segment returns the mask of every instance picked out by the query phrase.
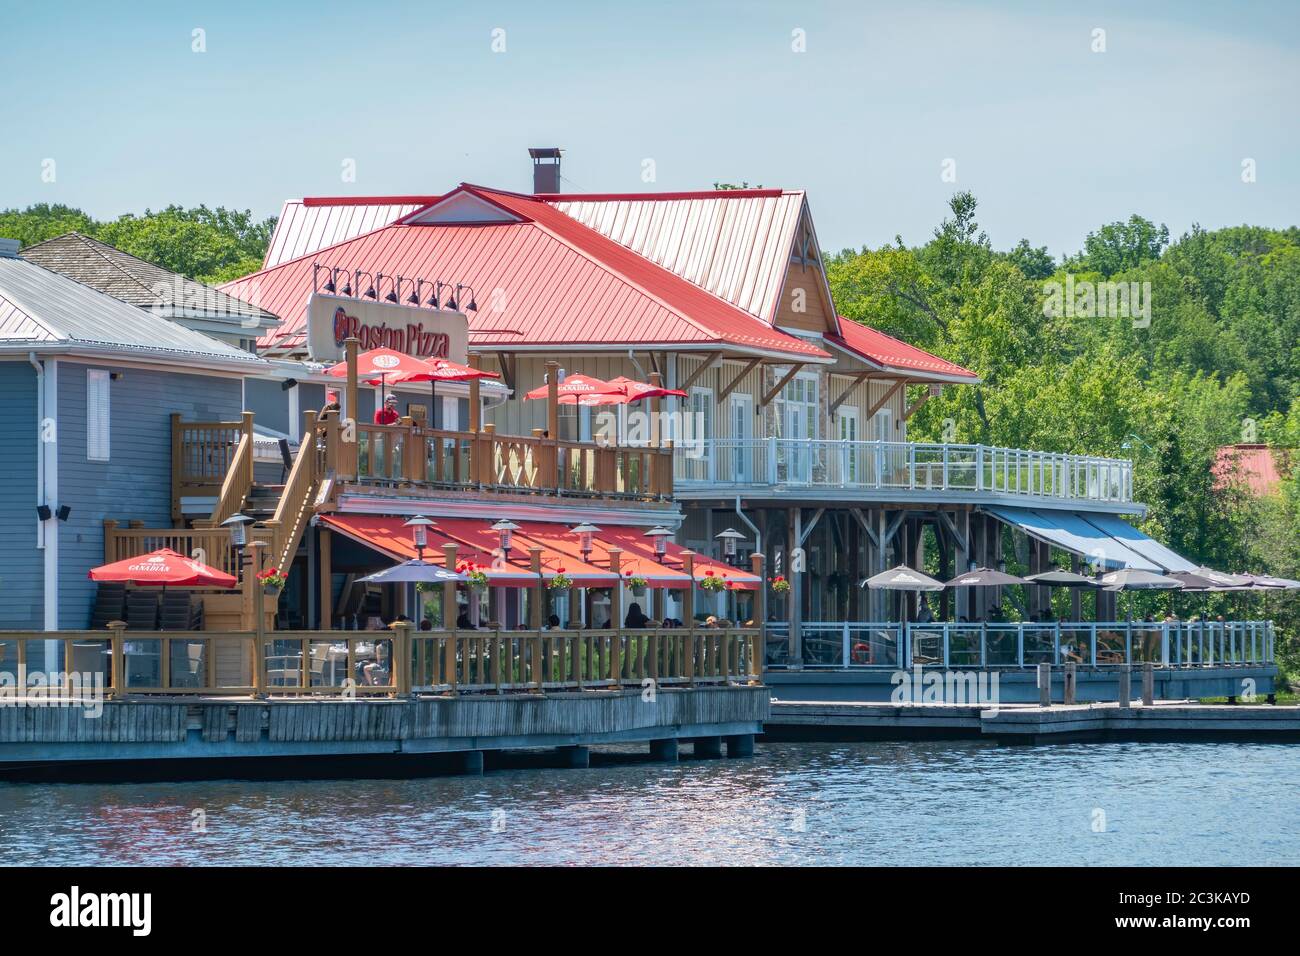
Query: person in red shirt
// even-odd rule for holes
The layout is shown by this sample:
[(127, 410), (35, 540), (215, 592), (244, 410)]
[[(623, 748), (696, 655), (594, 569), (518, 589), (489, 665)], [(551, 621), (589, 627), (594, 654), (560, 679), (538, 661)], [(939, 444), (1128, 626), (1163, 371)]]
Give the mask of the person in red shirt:
[(387, 425), (396, 424), (399, 420), (399, 416), (397, 408), (397, 398), (393, 395), (389, 395), (386, 399), (382, 408), (376, 410), (374, 417), (374, 423), (380, 425)]

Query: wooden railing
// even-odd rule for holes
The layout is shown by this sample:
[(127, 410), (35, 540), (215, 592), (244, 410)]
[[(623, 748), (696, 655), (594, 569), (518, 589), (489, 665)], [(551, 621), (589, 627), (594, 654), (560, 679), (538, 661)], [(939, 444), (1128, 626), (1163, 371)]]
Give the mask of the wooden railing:
[(264, 524), (272, 530), (270, 566), (283, 570), (289, 567), (313, 512), (320, 481), (328, 470), (328, 446), (318, 439), (324, 436), (317, 426), (315, 412), (305, 413), (306, 425), (296, 458), (288, 475), (273, 517)]
[(755, 682), (760, 679), (761, 651), (759, 630), (741, 629), (415, 631), (410, 625), (398, 625), (387, 631), (279, 631), (274, 633), (130, 631), (114, 624), (104, 631), (0, 631), (0, 671), (11, 675), (7, 693), (22, 695), (37, 687), (99, 688), (108, 695), (303, 696), (404, 696), (421, 693), (526, 692)]
[(237, 574), (235, 553), (230, 543), (229, 530), (222, 528), (200, 529), (153, 529), (135, 526), (121, 527), (114, 520), (104, 520), (104, 563), (111, 563), (151, 552), (163, 548), (168, 548), (188, 557), (192, 557), (227, 573)]
[(173, 520), (183, 520), (182, 499), (188, 497), (217, 498), (210, 519), (215, 525), (229, 517), (242, 506), (253, 481), (253, 413), (245, 412), (239, 422), (182, 422), (179, 414), (171, 414), (171, 436), (172, 512)]
[(540, 429), (529, 436), (500, 436), (490, 423), (482, 431), (472, 432), (429, 428), (408, 419), (399, 424), (385, 425), (325, 423), (323, 440), (336, 442), (340, 450), (338, 472), (341, 478), (369, 482), (422, 485), (479, 490), (542, 493), (590, 497), (615, 497), (653, 500), (671, 497), (673, 487), (672, 448), (624, 447), (557, 440), (543, 435)]

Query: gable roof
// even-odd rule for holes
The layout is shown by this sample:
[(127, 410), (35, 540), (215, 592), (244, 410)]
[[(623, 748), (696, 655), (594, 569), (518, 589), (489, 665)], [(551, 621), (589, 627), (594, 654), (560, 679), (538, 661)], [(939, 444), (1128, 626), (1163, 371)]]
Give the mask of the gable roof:
[(565, 214), (627, 248), (768, 323), (772, 323), (806, 201), (804, 192), (775, 189), (749, 189), (643, 194), (557, 194), (540, 197)]
[[(337, 268), (459, 282), (471, 287), (481, 310), (469, 315), (470, 345), (478, 349), (541, 349), (579, 345), (622, 350), (632, 346), (728, 347), (738, 351), (819, 362), (831, 357), (817, 346), (784, 333), (585, 226), (535, 197), (465, 184), (394, 223), (222, 286), (225, 291), (247, 298), (286, 318), (282, 331), (263, 337), (263, 347), (288, 352), (302, 347), (313, 262)], [(484, 209), (479, 222), (466, 217), (466, 209)]]
[(251, 322), (258, 328), (279, 322), (276, 316), (231, 296), (214, 287), (191, 279), (80, 233), (71, 232), (24, 248), (21, 254), (23, 259), (59, 273), (135, 307), (168, 310), (165, 314), (196, 315), (225, 318), (236, 324)]
[(826, 341), (886, 370), (903, 373), (920, 380), (968, 384), (978, 383), (981, 379), (977, 374), (947, 360), (888, 335), (878, 330), (839, 316), (839, 335), (826, 335)]
[(300, 201), (289, 200), (284, 203), (264, 260), (263, 268), (267, 269), (337, 244), (390, 224), (438, 199), (432, 196), (343, 197), (339, 198), (308, 197)]
[(0, 348), (51, 351), (53, 347), (101, 352), (135, 353), (142, 357), (182, 357), (209, 365), (255, 369), (267, 364), (253, 355), (143, 309), (128, 304), (66, 276), (20, 258), (0, 257)]

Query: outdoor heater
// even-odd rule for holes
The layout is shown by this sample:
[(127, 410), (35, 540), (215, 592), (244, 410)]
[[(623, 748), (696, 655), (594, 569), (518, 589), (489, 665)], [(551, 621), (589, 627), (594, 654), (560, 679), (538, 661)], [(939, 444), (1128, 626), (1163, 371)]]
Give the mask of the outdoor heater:
[(744, 540), (744, 535), (731, 528), (727, 529), (717, 534), (715, 538), (723, 542), (723, 556), (727, 563), (732, 565), (736, 565), (738, 542)]
[(507, 562), (509, 561), (509, 553), (512, 547), (512, 535), (514, 531), (520, 530), (520, 526), (508, 519), (500, 519), (491, 526), (491, 530), (496, 531), (499, 536), (499, 544)]
[(410, 528), (418, 559), (423, 563), (423, 552), (428, 546), (428, 528), (436, 524), (436, 522), (422, 515), (416, 515), (404, 523), (404, 527)]
[(250, 563), (244, 553), (249, 543), (248, 538), (248, 527), (254, 523), (254, 518), (242, 513), (237, 513), (221, 523), (221, 526), (229, 529), (230, 541), (236, 552), (236, 568), (240, 573)]
[(665, 562), (667, 551), (667, 539), (673, 536), (673, 532), (662, 526), (657, 526), (645, 532), (644, 536), (653, 537), (656, 558), (661, 563)]
[(582, 554), (584, 562), (590, 563), (590, 555), (593, 549), (593, 533), (600, 531), (599, 527), (589, 522), (584, 522), (571, 529), (571, 533), (579, 535), (579, 549)]

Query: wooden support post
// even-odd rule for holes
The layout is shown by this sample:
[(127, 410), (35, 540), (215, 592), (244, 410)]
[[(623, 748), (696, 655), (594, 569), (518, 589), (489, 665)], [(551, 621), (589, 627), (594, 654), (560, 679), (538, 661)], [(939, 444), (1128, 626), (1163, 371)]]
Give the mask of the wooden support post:
[(681, 554), (683, 569), (690, 582), (683, 592), (683, 648), (681, 664), (682, 676), (690, 683), (694, 683), (695, 637), (696, 624), (694, 616), (694, 565), (695, 553), (685, 549)]
[(542, 613), (547, 589), (542, 574), (543, 570), (541, 555), (543, 550), (539, 547), (533, 546), (528, 549), (530, 558), (530, 569), (536, 575), (535, 596), (531, 604), (529, 616), (530, 620), (529, 625), (531, 629), (538, 630), (542, 627), (543, 621)]
[(545, 363), (547, 382), (547, 427), (548, 436), (554, 440), (559, 440), (559, 397), (558, 392), (559, 384), (558, 375), (560, 364), (552, 359)]
[[(456, 599), (457, 585), (454, 581), (444, 582), (442, 599), (443, 609), (442, 627), (448, 631), (456, 630), (457, 614), (457, 603)], [(452, 542), (443, 544), (444, 568), (450, 572), (456, 572), (458, 544)], [(467, 586), (467, 596), (472, 596), (474, 590)]]
[(412, 625), (410, 621), (400, 621), (392, 624), (393, 638), (390, 664), (391, 672), (391, 682), (395, 688), (396, 697), (411, 697), (412, 635)]
[(621, 679), (623, 658), (621, 644), (623, 632), (622, 591), (620, 566), (621, 562), (622, 549), (612, 546), (608, 551), (610, 569), (617, 579), (610, 589), (610, 624), (615, 633), (610, 645), (609, 678), (616, 682)]
[[(650, 447), (657, 449), (661, 446), (660, 415), (662, 399), (659, 397), (655, 397), (650, 400), (651, 410), (651, 417), (649, 439)], [(649, 383), (656, 388), (662, 387), (662, 377), (659, 372), (650, 372)]]
[(1052, 696), (1051, 685), (1052, 678), (1051, 674), (1052, 668), (1051, 664), (1045, 662), (1039, 664), (1037, 670), (1039, 697), (1039, 702), (1040, 706), (1047, 707), (1051, 705)]
[[(122, 621), (112, 621), (107, 624), (110, 635), (110, 683), (113, 699), (122, 699), (128, 693), (125, 685), (124, 634), (126, 623)], [(21, 641), (17, 641), (20, 648), (25, 644)], [(24, 671), (23, 679), (25, 682), (26, 676)]]
[(319, 614), (318, 627), (323, 630), (331, 630), (333, 613), (332, 572), (332, 531), (325, 527), (318, 527), (317, 563), (319, 570)]
[[(757, 551), (751, 554), (751, 571), (759, 580), (759, 585), (754, 597), (753, 604), (754, 619), (757, 630), (750, 653), (749, 675), (756, 680), (761, 679), (766, 647), (767, 595), (767, 585), (764, 566), (765, 554)], [(849, 586), (856, 589), (856, 581), (852, 581)]]
[[(471, 433), (480, 431), (482, 412), (480, 389), (480, 381), (477, 377), (469, 380), (469, 414), (468, 429)], [(474, 369), (481, 369), (481, 356), (477, 354), (471, 354), (468, 358), (468, 365)]]
[(1128, 709), (1131, 705), (1131, 688), (1132, 666), (1128, 661), (1120, 666), (1118, 674), (1118, 693), (1117, 698), (1119, 707)]
[(1143, 662), (1142, 681), (1142, 701), (1144, 706), (1152, 706), (1154, 701), (1154, 668), (1152, 660)]
[(253, 540), (247, 547), (252, 552), (250, 566), (244, 569), (246, 587), (251, 588), (252, 595), (253, 629), (255, 644), (253, 660), (255, 696), (265, 696), (267, 687), (266, 666), (264, 603), (264, 587), (256, 577), (263, 567), (263, 553), (268, 546), (266, 541)]
[(1072, 661), (1066, 663), (1064, 669), (1063, 692), (1063, 703), (1066, 705), (1073, 705), (1076, 701), (1077, 677), (1077, 663)]
[(245, 469), (244, 482), (247, 487), (251, 487), (254, 480), (254, 456), (253, 452), (254, 430), (254, 413), (250, 411), (243, 411), (241, 418), (241, 431), (248, 444), (248, 454), (245, 459)]

